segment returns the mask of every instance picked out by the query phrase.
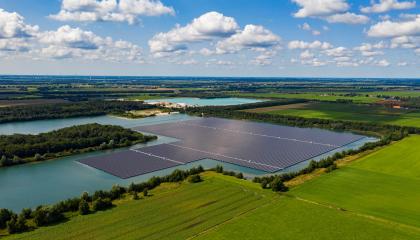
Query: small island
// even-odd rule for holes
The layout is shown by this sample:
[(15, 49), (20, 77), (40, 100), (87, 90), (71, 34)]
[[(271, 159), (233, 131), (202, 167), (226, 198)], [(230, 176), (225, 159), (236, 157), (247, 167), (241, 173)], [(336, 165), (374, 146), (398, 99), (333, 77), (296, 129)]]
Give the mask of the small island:
[(42, 161), (70, 155), (100, 150), (111, 149), (125, 147), (140, 143), (144, 143), (157, 138), (156, 136), (152, 136), (144, 135), (138, 132), (118, 126), (108, 125), (102, 125), (95, 123), (69, 127), (45, 133), (35, 135), (27, 134), (0, 135), (0, 167), (3, 167), (32, 162)]

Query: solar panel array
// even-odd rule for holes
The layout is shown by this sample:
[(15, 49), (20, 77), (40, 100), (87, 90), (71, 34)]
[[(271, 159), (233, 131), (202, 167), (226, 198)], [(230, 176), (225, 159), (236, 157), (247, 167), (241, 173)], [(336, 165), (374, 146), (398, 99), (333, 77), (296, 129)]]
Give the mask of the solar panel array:
[(288, 167), (361, 139), (363, 136), (347, 133), (340, 133), (318, 129), (289, 127), (262, 123), (214, 118), (202, 118), (200, 119), (136, 127), (132, 129), (139, 131), (181, 139), (178, 142), (147, 147), (113, 154), (102, 157), (95, 157), (81, 161), (81, 162), (123, 178), (134, 176), (203, 159), (213, 159), (269, 172), (274, 172)]

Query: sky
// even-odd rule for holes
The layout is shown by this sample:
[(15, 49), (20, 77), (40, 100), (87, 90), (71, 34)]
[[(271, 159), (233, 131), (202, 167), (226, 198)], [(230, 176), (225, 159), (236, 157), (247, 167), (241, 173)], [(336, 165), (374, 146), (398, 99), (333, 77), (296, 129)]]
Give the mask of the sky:
[(420, 3), (415, 0), (18, 0), (0, 0), (0, 74), (101, 75), (160, 76), (210, 76), (295, 77), (363, 77), (420, 78)]

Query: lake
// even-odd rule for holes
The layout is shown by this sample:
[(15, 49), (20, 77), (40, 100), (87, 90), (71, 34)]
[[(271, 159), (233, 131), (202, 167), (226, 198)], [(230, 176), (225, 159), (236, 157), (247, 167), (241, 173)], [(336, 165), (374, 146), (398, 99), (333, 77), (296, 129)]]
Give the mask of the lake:
[(190, 98), (184, 97), (186, 98), (168, 98), (151, 100), (147, 100), (144, 102), (167, 102), (181, 104), (181, 103), (189, 105), (202, 106), (225, 106), (232, 105), (247, 104), (251, 103), (262, 102), (262, 100), (255, 99), (249, 98), (212, 98), (206, 99), (194, 98)]
[[(81, 164), (77, 161), (84, 158), (103, 154), (107, 154), (112, 151), (108, 150), (76, 155), (59, 159), (4, 168), (0, 168), (0, 208), (8, 208), (18, 212), (25, 207), (35, 207), (42, 204), (51, 204), (67, 198), (78, 196), (84, 191), (93, 192), (101, 189), (106, 190), (110, 189), (112, 185), (117, 184), (126, 186), (133, 182), (139, 182), (148, 180), (151, 176), (161, 176), (166, 175), (173, 171), (175, 168), (171, 168), (127, 179), (121, 179), (91, 167)], [(128, 128), (136, 126), (161, 123), (194, 119), (194, 117), (182, 114), (172, 114), (165, 116), (161, 116), (139, 119), (127, 119), (109, 116), (84, 117), (63, 119), (43, 120), (0, 124), (0, 134), (11, 134), (15, 133), (32, 134), (36, 134), (74, 125), (93, 123), (120, 125)], [(188, 169), (195, 166), (201, 165), (206, 168), (214, 167), (218, 164), (223, 165), (225, 169), (235, 171), (243, 172), (245, 176), (252, 176), (264, 174), (265, 172), (240, 166), (208, 159), (195, 162), (194, 163), (186, 164), (176, 168), (183, 169)], [(160, 136), (157, 140), (144, 144), (139, 145), (140, 147), (171, 142), (176, 141), (176, 139)], [(369, 139), (364, 140), (350, 145), (352, 149), (360, 146)], [(121, 151), (122, 149), (113, 151)]]

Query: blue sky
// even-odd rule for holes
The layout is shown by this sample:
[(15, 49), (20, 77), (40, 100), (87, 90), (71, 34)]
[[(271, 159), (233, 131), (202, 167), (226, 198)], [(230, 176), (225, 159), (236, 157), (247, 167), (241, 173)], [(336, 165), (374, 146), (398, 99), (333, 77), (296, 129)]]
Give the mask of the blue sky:
[(221, 76), (338, 77), (420, 77), (420, 4), (413, 0), (363, 0), (358, 1), (340, 0), (131, 0), (0, 0), (0, 73), (5, 74), (69, 74), (92, 75), (150, 75)]

